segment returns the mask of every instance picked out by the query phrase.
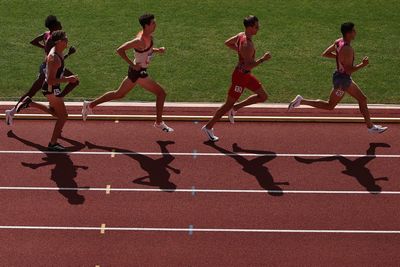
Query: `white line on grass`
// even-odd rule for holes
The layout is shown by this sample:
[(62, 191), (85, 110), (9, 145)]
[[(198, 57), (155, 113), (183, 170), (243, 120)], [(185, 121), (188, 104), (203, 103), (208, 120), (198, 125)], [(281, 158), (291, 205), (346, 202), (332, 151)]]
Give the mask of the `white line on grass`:
[(218, 232), (225, 233), (308, 233), (325, 234), (323, 233), (334, 234), (394, 234), (396, 235), (400, 234), (400, 230), (353, 230), (331, 229), (246, 229), (224, 228), (194, 228), (193, 226), (186, 228), (161, 228), (139, 227), (83, 227), (61, 226), (30, 226), (8, 225), (2, 225), (0, 229), (9, 230), (65, 230), (98, 231), (102, 230), (107, 231), (122, 231), (145, 232), (184, 232), (188, 233), (201, 232), (214, 233)]
[[(270, 153), (265, 154), (245, 153), (218, 153), (196, 152), (196, 156), (233, 156), (256, 157), (325, 157), (340, 156), (348, 158), (370, 157), (371, 158), (400, 158), (400, 154), (381, 154), (376, 155), (354, 154), (320, 154), (302, 153), (298, 154), (294, 153), (276, 153), (278, 154)], [(193, 156), (193, 152), (173, 152), (169, 153), (153, 152), (128, 152), (108, 151), (76, 151), (70, 152), (42, 151), (16, 150), (0, 150), (0, 154), (61, 154), (84, 155), (137, 155), (160, 156), (168, 155), (177, 156)]]
[(80, 187), (74, 188), (66, 187), (62, 188), (56, 187), (45, 187), (15, 186), (4, 186), (0, 187), (0, 191), (11, 190), (43, 191), (94, 191), (117, 192), (173, 192), (188, 193), (193, 194), (193, 192), (197, 193), (266, 193), (272, 193), (295, 194), (345, 194), (349, 195), (356, 194), (377, 194), (396, 195), (400, 195), (400, 191), (370, 191), (348, 190), (275, 190), (241, 189), (202, 189), (198, 188), (178, 189), (167, 189), (145, 188), (119, 188), (111, 187), (113, 188), (105, 187)]

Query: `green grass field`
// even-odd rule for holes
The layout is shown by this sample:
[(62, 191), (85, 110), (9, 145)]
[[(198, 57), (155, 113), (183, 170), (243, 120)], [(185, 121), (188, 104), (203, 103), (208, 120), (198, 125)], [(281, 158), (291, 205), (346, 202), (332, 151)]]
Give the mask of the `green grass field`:
[[(167, 101), (223, 101), (230, 82), (230, 76), (238, 57), (224, 46), (224, 40), (242, 30), (242, 18), (249, 14), (256, 14), (260, 19), (261, 30), (255, 38), (258, 56), (268, 49), (272, 54), (272, 60), (256, 68), (254, 72), (264, 84), (270, 95), (270, 102), (287, 102), (299, 93), (311, 98), (324, 98), (328, 96), (331, 86), (331, 74), (335, 67), (335, 61), (319, 57), (321, 52), (340, 35), (339, 24), (350, 19), (356, 23), (358, 37), (354, 45), (357, 64), (365, 54), (370, 57), (370, 65), (353, 76), (369, 97), (371, 103), (399, 103), (400, 43), (400, 2), (396, 0), (378, 0), (374, 1), (358, 0), (338, 0), (334, 2), (313, 0), (266, 1), (262, 0), (131, 0), (79, 0), (62, 1), (38, 0), (0, 0), (0, 81), (1, 99), (16, 99), (28, 89), (33, 81), (42, 58), (42, 51), (30, 45), (29, 41), (44, 30), (44, 18), (49, 14), (57, 14), (69, 36), (70, 44), (77, 47), (77, 53), (67, 60), (67, 66), (81, 77), (81, 85), (68, 98), (75, 100), (95, 97), (108, 90), (117, 88), (127, 71), (127, 64), (114, 53), (119, 45), (132, 38), (139, 29), (137, 18), (141, 13), (150, 12), (156, 14), (158, 28), (155, 34), (156, 46), (166, 46), (167, 53), (154, 59), (149, 71), (151, 76), (164, 85), (168, 93)], [(126, 100), (154, 101), (154, 97), (137, 87)], [(353, 101), (346, 97), (345, 102)]]

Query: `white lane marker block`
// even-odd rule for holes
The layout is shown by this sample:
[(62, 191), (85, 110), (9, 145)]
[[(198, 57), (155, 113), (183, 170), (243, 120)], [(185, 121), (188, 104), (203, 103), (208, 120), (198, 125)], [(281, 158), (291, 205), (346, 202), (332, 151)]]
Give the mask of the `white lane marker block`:
[(116, 154), (115, 153), (115, 149), (112, 149), (111, 156), (111, 158), (114, 158)]
[(189, 225), (189, 235), (193, 235), (193, 227), (194, 229), (193, 225)]
[(198, 151), (197, 150), (193, 150), (192, 154), (194, 159), (198, 158), (197, 157), (197, 153)]
[(119, 123), (119, 120), (115, 120), (115, 123)]
[(106, 224), (101, 224), (100, 231), (101, 234), (105, 234), (105, 232), (106, 228), (105, 230)]
[(106, 188), (106, 194), (110, 194), (111, 190), (111, 185), (107, 185)]
[(195, 197), (196, 191), (195, 186), (192, 186), (192, 193), (191, 191), (193, 197), (194, 195)]
[(194, 124), (198, 124), (199, 122), (198, 121), (194, 121)]

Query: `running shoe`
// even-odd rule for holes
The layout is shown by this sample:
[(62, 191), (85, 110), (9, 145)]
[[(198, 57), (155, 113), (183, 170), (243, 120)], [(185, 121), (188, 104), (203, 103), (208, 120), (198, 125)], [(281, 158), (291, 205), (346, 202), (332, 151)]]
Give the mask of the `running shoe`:
[(18, 113), (22, 110), (29, 107), (29, 104), (32, 103), (32, 99), (28, 96), (26, 96), (21, 102), (17, 103), (16, 108), (16, 112)]
[(215, 136), (214, 133), (214, 129), (207, 129), (206, 126), (203, 126), (202, 128), (202, 132), (203, 130), (206, 134), (209, 140), (213, 142), (217, 142), (219, 139), (219, 137)]
[(173, 132), (174, 130), (174, 129), (168, 126), (163, 122), (162, 122), (159, 124), (155, 122), (154, 125), (154, 127), (160, 129), (165, 132)]
[(236, 116), (237, 110), (236, 112), (233, 108), (228, 112), (228, 116), (230, 123), (234, 124), (235, 123), (234, 118), (235, 114)]
[(289, 110), (290, 110), (299, 106), (300, 106), (301, 102), (303, 99), (304, 98), (300, 95), (297, 95), (293, 101), (289, 104), (288, 109)]
[(381, 133), (385, 132), (388, 128), (389, 127), (385, 127), (380, 125), (373, 125), (372, 127), (367, 130), (371, 133)]
[(48, 146), (48, 150), (51, 151), (62, 152), (66, 151), (66, 148), (59, 144), (60, 143), (53, 144), (49, 143)]
[(11, 110), (6, 110), (5, 113), (5, 120), (6, 124), (11, 126), (13, 123), (14, 114), (13, 113)]
[(91, 108), (90, 107), (90, 101), (84, 101), (83, 104), (82, 113), (82, 117), (83, 121), (86, 121), (89, 114), (93, 114), (93, 112)]

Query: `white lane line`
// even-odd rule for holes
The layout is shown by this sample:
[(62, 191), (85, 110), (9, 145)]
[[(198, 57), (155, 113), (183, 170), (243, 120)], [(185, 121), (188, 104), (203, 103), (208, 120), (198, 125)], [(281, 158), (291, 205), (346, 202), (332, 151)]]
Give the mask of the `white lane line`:
[[(375, 158), (400, 158), (400, 154), (380, 154), (376, 155), (354, 154), (323, 154), (301, 153), (276, 153), (278, 154), (270, 153), (263, 154), (247, 153), (212, 153), (196, 152), (195, 156), (234, 156), (257, 157), (319, 157), (323, 157), (340, 156), (350, 158), (368, 157)], [(169, 153), (153, 152), (134, 152), (92, 151), (83, 151), (61, 152), (52, 151), (24, 150), (0, 150), (0, 154), (61, 154), (84, 155), (137, 155), (160, 156), (168, 155), (177, 156), (189, 156), (193, 157), (194, 153), (192, 152), (173, 152)]]
[(99, 227), (83, 227), (61, 226), (34, 226), (4, 225), (0, 225), (0, 229), (9, 230), (62, 230), (101, 231), (122, 231), (145, 232), (187, 232), (191, 233), (198, 232), (204, 232), (213, 233), (217, 232), (228, 233), (318, 233), (349, 234), (393, 234), (397, 235), (400, 234), (400, 230), (359, 230), (337, 229), (247, 229), (225, 228), (194, 228), (192, 224), (187, 228), (161, 228), (139, 227), (106, 227), (104, 224)]
[(52, 187), (27, 187), (8, 186), (4, 187), (0, 187), (0, 191), (10, 190), (45, 191), (94, 191), (117, 192), (170, 192), (191, 193), (192, 195), (200, 193), (272, 193), (295, 194), (346, 194), (350, 195), (355, 194), (377, 194), (396, 195), (400, 195), (400, 191), (370, 191), (348, 190), (260, 190), (254, 189), (256, 190), (248, 189), (250, 190), (242, 189), (201, 189), (193, 187), (186, 189), (167, 189), (145, 188), (113, 188), (84, 187), (72, 188), (64, 187), (66, 188)]

